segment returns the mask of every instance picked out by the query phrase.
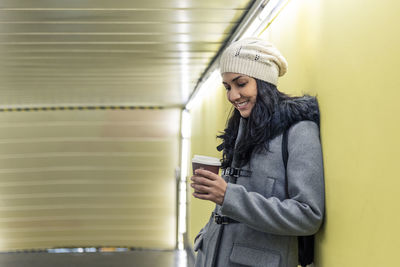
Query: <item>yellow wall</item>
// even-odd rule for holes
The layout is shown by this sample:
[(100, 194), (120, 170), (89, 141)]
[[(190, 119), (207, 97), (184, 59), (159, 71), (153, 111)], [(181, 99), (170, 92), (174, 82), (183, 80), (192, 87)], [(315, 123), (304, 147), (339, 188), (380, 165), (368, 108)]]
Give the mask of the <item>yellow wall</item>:
[(399, 175), (395, 163), (398, 159), (400, 129), (399, 118), (400, 110), (397, 99), (400, 97), (398, 72), (400, 68), (400, 36), (398, 32), (400, 3), (396, 1), (369, 1), (306, 0), (302, 1), (292, 1), (266, 31), (265, 38), (274, 42), (282, 51), (289, 63), (289, 73), (281, 80), (280, 90), (297, 93), (306, 92), (317, 94), (321, 105), (322, 135), (326, 180), (327, 217), (324, 227), (318, 238), (317, 260), (318, 266), (328, 267), (343, 266), (398, 266), (396, 252), (400, 245), (400, 216), (398, 212), (398, 200), (396, 196), (400, 186)]
[[(353, 266), (398, 266), (397, 251), (400, 246), (400, 219), (397, 194), (400, 187), (399, 172), (395, 165), (399, 159), (400, 143), (399, 139), (400, 133), (400, 106), (397, 102), (400, 95), (400, 79), (398, 73), (400, 69), (400, 37), (398, 33), (400, 2), (387, 0), (381, 1), (363, 0), (346, 1), (330, 0), (308, 0), (298, 1), (292, 0), (284, 10), (265, 32), (263, 37), (275, 43), (286, 57), (289, 63), (289, 72), (280, 80), (279, 89), (292, 94), (310, 93), (318, 96), (320, 102), (322, 123), (321, 130), (324, 155), (326, 186), (326, 206), (327, 211), (325, 223), (317, 239), (316, 264), (324, 267)], [(206, 204), (192, 203), (192, 215), (197, 214), (191, 225), (191, 233), (196, 232), (204, 221), (199, 218), (208, 217)], [(196, 110), (194, 123), (203, 124), (195, 119), (216, 121), (215, 115), (218, 111), (213, 112), (209, 110)], [(210, 128), (208, 133), (193, 139), (192, 149), (200, 148), (198, 140), (214, 142), (215, 130)], [(207, 150), (213, 152), (213, 145)]]

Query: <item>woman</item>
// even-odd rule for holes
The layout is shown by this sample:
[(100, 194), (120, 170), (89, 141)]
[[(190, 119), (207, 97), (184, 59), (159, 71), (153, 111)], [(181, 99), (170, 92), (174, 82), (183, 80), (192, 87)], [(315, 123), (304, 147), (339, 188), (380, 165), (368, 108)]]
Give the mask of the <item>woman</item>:
[[(223, 158), (222, 163), (224, 170), (222, 177), (205, 170), (197, 170), (192, 178), (193, 196), (200, 199), (216, 203), (216, 207), (209, 221), (196, 237), (194, 248), (197, 252), (196, 267), (259, 266), (278, 267), (296, 267), (298, 262), (297, 236), (311, 235), (317, 232), (322, 222), (324, 211), (324, 184), (322, 154), (319, 133), (319, 111), (316, 99), (307, 95), (302, 97), (290, 97), (278, 91), (276, 87), (278, 77), (286, 73), (287, 65), (286, 61), (277, 49), (267, 42), (257, 38), (247, 38), (231, 44), (222, 54), (220, 62), (221, 73), (227, 94), (227, 99), (232, 103), (234, 110), (222, 135), (218, 137), (222, 139)], [(285, 168), (282, 150), (282, 137), (287, 132), (287, 142), (288, 160)]]

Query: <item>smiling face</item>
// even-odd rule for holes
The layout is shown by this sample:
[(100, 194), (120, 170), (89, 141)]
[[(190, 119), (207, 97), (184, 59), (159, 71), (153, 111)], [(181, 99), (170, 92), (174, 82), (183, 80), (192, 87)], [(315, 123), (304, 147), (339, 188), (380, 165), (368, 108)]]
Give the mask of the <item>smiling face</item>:
[(255, 79), (246, 75), (235, 73), (227, 72), (222, 74), (223, 84), (227, 91), (227, 98), (232, 104), (240, 113), (243, 118), (248, 118), (256, 102), (257, 94), (257, 85)]

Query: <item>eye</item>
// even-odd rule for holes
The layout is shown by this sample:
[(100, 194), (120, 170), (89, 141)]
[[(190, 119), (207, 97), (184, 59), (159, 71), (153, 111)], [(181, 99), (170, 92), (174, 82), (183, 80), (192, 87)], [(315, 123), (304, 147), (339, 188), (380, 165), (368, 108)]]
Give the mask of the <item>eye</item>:
[(247, 83), (238, 83), (239, 88), (240, 87), (242, 87), (246, 86)]
[(230, 90), (230, 86), (225, 84), (224, 85), (224, 86), (226, 90)]

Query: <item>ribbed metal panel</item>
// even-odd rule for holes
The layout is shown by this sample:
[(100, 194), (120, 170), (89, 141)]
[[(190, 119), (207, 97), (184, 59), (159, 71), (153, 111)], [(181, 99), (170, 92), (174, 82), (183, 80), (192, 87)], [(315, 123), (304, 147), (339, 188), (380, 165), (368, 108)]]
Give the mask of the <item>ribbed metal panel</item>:
[(25, 249), (70, 246), (126, 246), (170, 249), (175, 247), (176, 199), (174, 170), (179, 162), (179, 110), (120, 110), (108, 111), (94, 110), (92, 111), (56, 111), (0, 113), (0, 250)]
[(198, 0), (194, 1), (180, 0), (171, 1), (163, 0), (115, 0), (57, 1), (1, 0), (0, 8), (0, 105), (80, 104), (181, 105), (187, 101), (199, 78), (248, 7), (250, 0)]
[[(0, 250), (47, 248), (61, 246), (128, 246), (152, 248), (174, 248), (176, 238), (176, 187), (174, 173), (179, 161), (179, 110), (175, 107), (183, 107), (207, 67), (253, 1), (249, 0), (69, 0), (59, 1), (37, 0), (0, 0)], [(69, 110), (73, 107), (133, 106), (163, 106), (164, 110), (107, 110), (97, 109)], [(64, 110), (42, 111), (43, 107), (59, 108)]]

